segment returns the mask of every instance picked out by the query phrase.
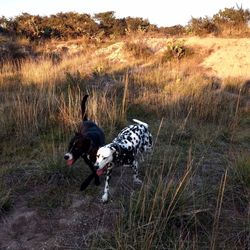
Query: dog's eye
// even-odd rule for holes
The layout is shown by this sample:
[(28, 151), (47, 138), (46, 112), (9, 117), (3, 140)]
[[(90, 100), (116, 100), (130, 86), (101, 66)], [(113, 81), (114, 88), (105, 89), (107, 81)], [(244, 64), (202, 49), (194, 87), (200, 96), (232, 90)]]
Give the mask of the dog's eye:
[(103, 157), (103, 160), (107, 159), (107, 157)]

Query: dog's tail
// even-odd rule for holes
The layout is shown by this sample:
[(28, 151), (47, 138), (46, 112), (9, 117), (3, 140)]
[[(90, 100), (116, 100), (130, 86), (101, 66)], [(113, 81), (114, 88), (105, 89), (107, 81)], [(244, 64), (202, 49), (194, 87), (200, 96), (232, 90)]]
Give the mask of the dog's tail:
[(86, 111), (86, 103), (88, 96), (89, 95), (85, 95), (82, 100), (81, 105), (82, 119), (83, 121), (87, 121), (88, 119)]
[(148, 128), (148, 124), (136, 119), (133, 119), (133, 121), (146, 127), (147, 128)]

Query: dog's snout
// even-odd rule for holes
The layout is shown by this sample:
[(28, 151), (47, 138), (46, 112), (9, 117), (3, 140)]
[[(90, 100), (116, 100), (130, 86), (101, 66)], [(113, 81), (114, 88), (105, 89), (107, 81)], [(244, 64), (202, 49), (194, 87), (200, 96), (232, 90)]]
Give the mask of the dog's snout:
[(69, 158), (69, 155), (65, 154), (64, 157), (65, 160), (69, 160), (70, 156)]
[(99, 166), (98, 164), (95, 164), (94, 167), (96, 170), (100, 167)]

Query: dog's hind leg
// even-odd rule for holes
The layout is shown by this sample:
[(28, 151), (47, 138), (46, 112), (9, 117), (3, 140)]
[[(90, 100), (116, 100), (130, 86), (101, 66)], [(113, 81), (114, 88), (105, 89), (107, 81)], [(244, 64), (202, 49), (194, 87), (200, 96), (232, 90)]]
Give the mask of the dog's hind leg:
[(133, 173), (133, 182), (136, 184), (142, 184), (142, 182), (138, 177), (138, 161), (134, 160), (132, 165)]

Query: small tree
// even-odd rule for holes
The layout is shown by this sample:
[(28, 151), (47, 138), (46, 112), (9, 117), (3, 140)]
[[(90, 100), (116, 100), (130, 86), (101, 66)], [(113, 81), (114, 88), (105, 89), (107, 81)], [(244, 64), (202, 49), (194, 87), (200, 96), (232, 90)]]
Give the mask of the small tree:
[(115, 25), (116, 20), (114, 15), (114, 11), (109, 11), (107, 12), (99, 13), (94, 15), (94, 17), (97, 21), (99, 24), (99, 29), (104, 32), (105, 35), (108, 36), (112, 34), (112, 30), (114, 25)]
[(113, 25), (112, 29), (112, 33), (116, 36), (122, 36), (126, 34), (126, 27), (127, 29), (125, 18), (121, 18), (123, 19), (116, 19)]
[(133, 32), (141, 30), (146, 31), (147, 31), (150, 25), (149, 21), (146, 19), (135, 17), (137, 18), (128, 17), (124, 20), (126, 21), (127, 29), (128, 31), (132, 31)]

